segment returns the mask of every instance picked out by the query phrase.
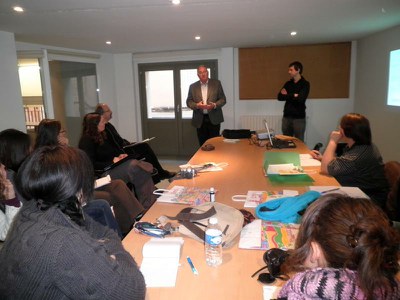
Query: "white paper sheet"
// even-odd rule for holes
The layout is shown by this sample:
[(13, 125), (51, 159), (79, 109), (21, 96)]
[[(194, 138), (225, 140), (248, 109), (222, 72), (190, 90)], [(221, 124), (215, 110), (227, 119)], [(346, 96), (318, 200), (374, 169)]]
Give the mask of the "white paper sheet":
[(365, 198), (369, 199), (369, 197), (360, 189), (356, 187), (350, 187), (340, 186), (342, 187), (334, 186), (310, 186), (309, 189), (315, 191), (319, 192), (323, 194), (334, 193), (340, 193), (348, 195), (349, 197), (356, 198)]
[(143, 260), (140, 269), (145, 279), (146, 285), (148, 287), (174, 287), (176, 283), (176, 279), (178, 270), (181, 248), (184, 242), (183, 238), (179, 237), (168, 237), (163, 239), (153, 238), (143, 246)]
[(100, 178), (96, 180), (95, 179), (95, 183), (94, 187), (95, 189), (110, 183), (111, 182), (111, 178), (110, 175), (107, 175), (107, 176)]
[(300, 164), (302, 167), (317, 166), (321, 166), (321, 162), (319, 160), (312, 158), (313, 157), (309, 154), (300, 154)]
[(241, 231), (239, 243), (239, 248), (244, 249), (260, 249), (261, 247), (261, 228), (262, 220), (258, 219), (257, 219), (252, 222), (246, 225)]

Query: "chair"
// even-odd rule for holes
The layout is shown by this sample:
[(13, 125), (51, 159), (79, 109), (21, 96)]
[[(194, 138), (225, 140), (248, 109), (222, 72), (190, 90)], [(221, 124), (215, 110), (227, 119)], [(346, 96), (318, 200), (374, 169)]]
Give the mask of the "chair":
[(396, 221), (400, 221), (400, 162), (394, 161), (390, 161), (385, 163), (385, 167), (384, 168), (386, 177), (389, 183), (390, 188), (388, 196), (385, 207), (385, 210), (391, 220)]

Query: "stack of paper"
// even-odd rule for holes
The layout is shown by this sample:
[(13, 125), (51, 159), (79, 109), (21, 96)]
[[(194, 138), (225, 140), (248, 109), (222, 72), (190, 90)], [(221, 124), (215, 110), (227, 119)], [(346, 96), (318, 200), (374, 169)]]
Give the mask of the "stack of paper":
[(254, 208), (258, 206), (258, 205), (270, 200), (289, 196), (296, 196), (298, 195), (298, 191), (292, 190), (284, 190), (280, 192), (276, 191), (248, 191), (247, 195), (245, 200), (244, 207), (252, 207)]
[(193, 187), (175, 186), (169, 190), (162, 190), (160, 189), (153, 192), (154, 194), (161, 195), (157, 200), (159, 202), (173, 203), (180, 204), (184, 204), (193, 206), (197, 206), (210, 201), (210, 194), (208, 189)]
[(315, 191), (322, 193), (320, 194), (337, 193), (341, 193), (353, 198), (369, 198), (362, 190), (357, 187), (334, 186), (310, 186), (309, 189)]
[(274, 222), (257, 219), (243, 228), (241, 232), (239, 244), (239, 248), (246, 249), (268, 249), (273, 248), (290, 249), (294, 249), (295, 240), (298, 234), (299, 224), (286, 224), (278, 222)]
[(175, 286), (179, 263), (181, 248), (184, 242), (183, 238), (179, 237), (169, 237), (163, 239), (153, 238), (143, 246), (143, 260), (140, 269), (145, 279), (146, 285), (148, 287), (171, 287)]

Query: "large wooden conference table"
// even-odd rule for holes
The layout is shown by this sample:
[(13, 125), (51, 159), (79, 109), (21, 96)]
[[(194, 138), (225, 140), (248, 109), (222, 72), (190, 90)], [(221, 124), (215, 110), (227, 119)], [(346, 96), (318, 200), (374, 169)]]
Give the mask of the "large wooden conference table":
[[(203, 244), (190, 238), (184, 237), (184, 243), (181, 254), (179, 269), (175, 288), (147, 288), (146, 299), (166, 299), (170, 300), (191, 299), (263, 299), (263, 285), (251, 276), (254, 272), (265, 265), (262, 258), (264, 251), (239, 249), (237, 241), (230, 249), (223, 249), (223, 264), (215, 268), (206, 265)], [(264, 151), (295, 151), (299, 153), (308, 153), (309, 149), (300, 141), (295, 140), (297, 146), (295, 149), (271, 150), (251, 144), (246, 138), (234, 144), (224, 142), (222, 137), (218, 137), (206, 141), (215, 146), (215, 151), (203, 151), (199, 149), (189, 162), (191, 164), (201, 164), (206, 162), (227, 163), (223, 171), (202, 173), (194, 178), (173, 181), (170, 186), (179, 185), (206, 188), (214, 187), (217, 191), (216, 196), (216, 201), (238, 208), (243, 208), (243, 202), (235, 202), (231, 199), (233, 195), (246, 194), (248, 190), (275, 191), (285, 189), (296, 190), (300, 192), (306, 192), (307, 186), (277, 186), (269, 181), (268, 177), (264, 177), (263, 166)], [(140, 267), (142, 259), (142, 246), (151, 238), (132, 231), (123, 240), (124, 247), (134, 258)], [(184, 205), (164, 203), (155, 203), (142, 219), (144, 221), (154, 222), (161, 215), (173, 216), (183, 209)], [(304, 169), (314, 181), (309, 185), (324, 186), (339, 186), (338, 182), (332, 177), (319, 174), (319, 167), (305, 167)], [(200, 275), (194, 275), (186, 260), (186, 256), (190, 256)], [(245, 208), (250, 211), (254, 214), (254, 209)]]

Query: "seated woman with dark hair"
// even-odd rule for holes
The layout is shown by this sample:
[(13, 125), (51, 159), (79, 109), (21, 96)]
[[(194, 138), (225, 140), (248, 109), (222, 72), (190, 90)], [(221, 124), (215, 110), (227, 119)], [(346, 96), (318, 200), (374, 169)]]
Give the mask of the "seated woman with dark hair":
[[(378, 149), (372, 142), (370, 125), (368, 120), (364, 115), (353, 113), (349, 113), (342, 117), (339, 130), (331, 133), (329, 142), (323, 155), (316, 151), (311, 152), (314, 158), (321, 160), (321, 173), (334, 176), (337, 181), (343, 186), (351, 186), (360, 188), (363, 191), (376, 203), (383, 208), (385, 204), (389, 190), (389, 185), (385, 176), (383, 159)], [(340, 141), (347, 143), (342, 155), (337, 158), (335, 153), (337, 146)]]
[(282, 267), (285, 272), (298, 272), (283, 287), (279, 294), (278, 299), (378, 299), (400, 299), (400, 283), (396, 279), (399, 269), (398, 259), (400, 242), (399, 233), (390, 225), (390, 221), (381, 209), (368, 199), (356, 199), (338, 194), (332, 194), (322, 197), (308, 207), (302, 219), (295, 245), (295, 249), (291, 251)]
[[(131, 229), (137, 217), (143, 213), (144, 209), (135, 196), (122, 180), (116, 179), (107, 184), (95, 189), (94, 194), (94, 199), (105, 199), (113, 208), (114, 213), (120, 229), (121, 229), (122, 235), (126, 235)], [(39, 124), (37, 128), (37, 134), (35, 146), (35, 149), (47, 145), (68, 145), (68, 138), (59, 121), (51, 119), (44, 119)]]
[(21, 206), (21, 204), (17, 197), (15, 193), (13, 184), (6, 177), (6, 171), (4, 165), (0, 164), (0, 241), (4, 241), (11, 224), (15, 216), (19, 210)]
[(9, 179), (13, 182), (13, 178), (25, 158), (30, 154), (31, 150), (31, 141), (29, 135), (21, 131), (14, 129), (6, 129), (0, 132), (0, 161), (5, 167), (7, 171), (7, 175)]
[[(14, 186), (14, 178), (17, 171), (18, 171), (21, 164), (31, 152), (31, 143), (30, 138), (27, 134), (15, 129), (6, 129), (0, 133), (0, 161), (5, 167), (7, 173), (7, 177)], [(120, 230), (116, 221), (107, 202), (99, 199), (90, 201), (84, 208), (90, 216), (102, 224), (107, 226), (119, 232)], [(23, 203), (27, 202), (26, 201), (23, 196), (16, 191), (17, 199)]]
[(84, 116), (82, 134), (79, 143), (79, 148), (86, 152), (93, 164), (95, 170), (103, 170), (111, 165), (114, 165), (110, 169), (102, 172), (102, 176), (110, 175), (111, 179), (120, 179), (127, 183), (132, 183), (136, 196), (146, 210), (155, 202), (156, 196), (152, 194), (155, 189), (151, 174), (153, 170), (153, 166), (147, 162), (134, 159), (127, 159), (127, 154), (121, 154), (114, 149), (113, 141), (108, 139), (105, 130), (105, 125), (101, 120), (101, 115), (93, 113)]
[(46, 146), (35, 150), (22, 164), (16, 177), (16, 187), (25, 199), (30, 199), (20, 210), (16, 217), (0, 254), (0, 265), (4, 267), (0, 273), (0, 293), (4, 299), (145, 299), (145, 283), (143, 277), (131, 255), (125, 251), (118, 236), (115, 232), (85, 216), (81, 207), (92, 197), (94, 177), (90, 161), (82, 151), (65, 146)]

